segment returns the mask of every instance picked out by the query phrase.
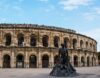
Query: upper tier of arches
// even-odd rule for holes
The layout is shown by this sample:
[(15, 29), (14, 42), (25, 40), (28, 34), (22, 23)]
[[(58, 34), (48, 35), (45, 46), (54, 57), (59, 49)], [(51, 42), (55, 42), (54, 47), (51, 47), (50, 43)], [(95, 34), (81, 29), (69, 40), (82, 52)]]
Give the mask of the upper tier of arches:
[(19, 25), (19, 28), (15, 27), (17, 28), (10, 27), (9, 29), (9, 25), (7, 29), (6, 26), (3, 26), (3, 27), (4, 28), (0, 27), (0, 46), (14, 46), (23, 47), (27, 46), (32, 47), (52, 47), (59, 48), (61, 43), (64, 43), (67, 48), (72, 49), (91, 50), (89, 51), (96, 52), (97, 50), (97, 42), (93, 39), (91, 38), (80, 34), (69, 32), (65, 31), (67, 32), (57, 30), (47, 29), (42, 29), (38, 27), (38, 29), (36, 28), (32, 28), (32, 30), (30, 26), (30, 28), (25, 27), (27, 28), (24, 27), (20, 29), (19, 29), (20, 27)]

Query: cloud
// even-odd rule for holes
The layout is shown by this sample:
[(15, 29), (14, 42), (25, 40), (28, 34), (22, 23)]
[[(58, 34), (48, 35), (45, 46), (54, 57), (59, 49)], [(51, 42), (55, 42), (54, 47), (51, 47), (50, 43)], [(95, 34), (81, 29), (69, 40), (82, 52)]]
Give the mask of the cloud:
[(62, 5), (64, 10), (73, 10), (79, 8), (81, 6), (87, 6), (91, 4), (92, 0), (60, 0), (60, 4)]
[(92, 13), (84, 13), (83, 16), (85, 19), (91, 21), (95, 19), (96, 15)]
[(89, 12), (84, 13), (83, 16), (85, 19), (91, 21), (98, 17), (100, 14), (100, 7), (91, 7), (93, 8), (89, 10)]
[(98, 51), (100, 51), (100, 33), (99, 35), (100, 31), (100, 28), (97, 28), (95, 29), (83, 32), (83, 34), (84, 34), (93, 38), (98, 42)]

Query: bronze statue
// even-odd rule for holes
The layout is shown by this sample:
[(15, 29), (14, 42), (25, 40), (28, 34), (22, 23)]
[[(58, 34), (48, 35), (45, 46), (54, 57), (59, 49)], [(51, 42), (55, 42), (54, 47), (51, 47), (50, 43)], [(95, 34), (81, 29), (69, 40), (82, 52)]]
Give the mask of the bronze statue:
[(68, 53), (68, 49), (66, 48), (64, 44), (61, 44), (62, 47), (59, 49), (59, 56), (58, 54), (59, 58), (58, 56), (58, 62), (54, 67), (52, 71), (50, 72), (50, 76), (63, 77), (71, 76), (75, 76), (79, 74), (76, 73), (76, 71), (73, 67), (69, 61)]

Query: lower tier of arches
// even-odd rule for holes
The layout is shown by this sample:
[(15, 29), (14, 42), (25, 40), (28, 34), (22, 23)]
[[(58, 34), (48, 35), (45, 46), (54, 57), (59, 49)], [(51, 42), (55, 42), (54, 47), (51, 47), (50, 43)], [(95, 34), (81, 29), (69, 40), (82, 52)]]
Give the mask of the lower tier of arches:
[[(46, 68), (53, 67), (58, 61), (58, 50), (53, 49), (53, 50), (44, 49), (36, 50), (19, 50), (15, 49), (17, 50), (0, 51), (0, 68)], [(84, 52), (72, 50), (67, 51), (69, 52), (69, 57), (68, 57), (71, 64), (76, 67), (93, 66), (97, 66), (98, 64), (98, 58), (97, 53)]]
[[(47, 55), (46, 54), (41, 57), (40, 63), (39, 64), (39, 59), (36, 57), (38, 56), (32, 55), (28, 58), (30, 59), (26, 61), (24, 56), (20, 54), (16, 56), (16, 60), (12, 59), (11, 58), (10, 56), (6, 54), (6, 55), (3, 56), (3, 59), (1, 64), (3, 65), (1, 65), (3, 69), (4, 68), (39, 68), (37, 67), (44, 68), (53, 67), (58, 61), (58, 55), (57, 55), (52, 59), (54, 59), (53, 62), (51, 62), (49, 61), (53, 58), (51, 58)], [(70, 61), (73, 66), (77, 67), (92, 66), (96, 66), (97, 65), (96, 60), (95, 58), (90, 58), (89, 56), (86, 58), (82, 56), (79, 61), (79, 57), (75, 55), (74, 57), (73, 55), (73, 59), (72, 61), (74, 62), (72, 62)], [(71, 59), (72, 59), (72, 58), (69, 58)], [(12, 61), (13, 60), (13, 63)]]

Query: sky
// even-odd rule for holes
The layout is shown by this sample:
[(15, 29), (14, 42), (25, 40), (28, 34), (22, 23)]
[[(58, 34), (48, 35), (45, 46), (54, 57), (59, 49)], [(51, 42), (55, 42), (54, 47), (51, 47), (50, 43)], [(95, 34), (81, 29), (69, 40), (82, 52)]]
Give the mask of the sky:
[(99, 36), (100, 30), (100, 0), (0, 0), (0, 23), (22, 23), (33, 24), (46, 25), (50, 26), (61, 27), (75, 30), (76, 32), (81, 34), (86, 35), (93, 38), (98, 42), (97, 46), (97, 50), (100, 51), (100, 34)]

